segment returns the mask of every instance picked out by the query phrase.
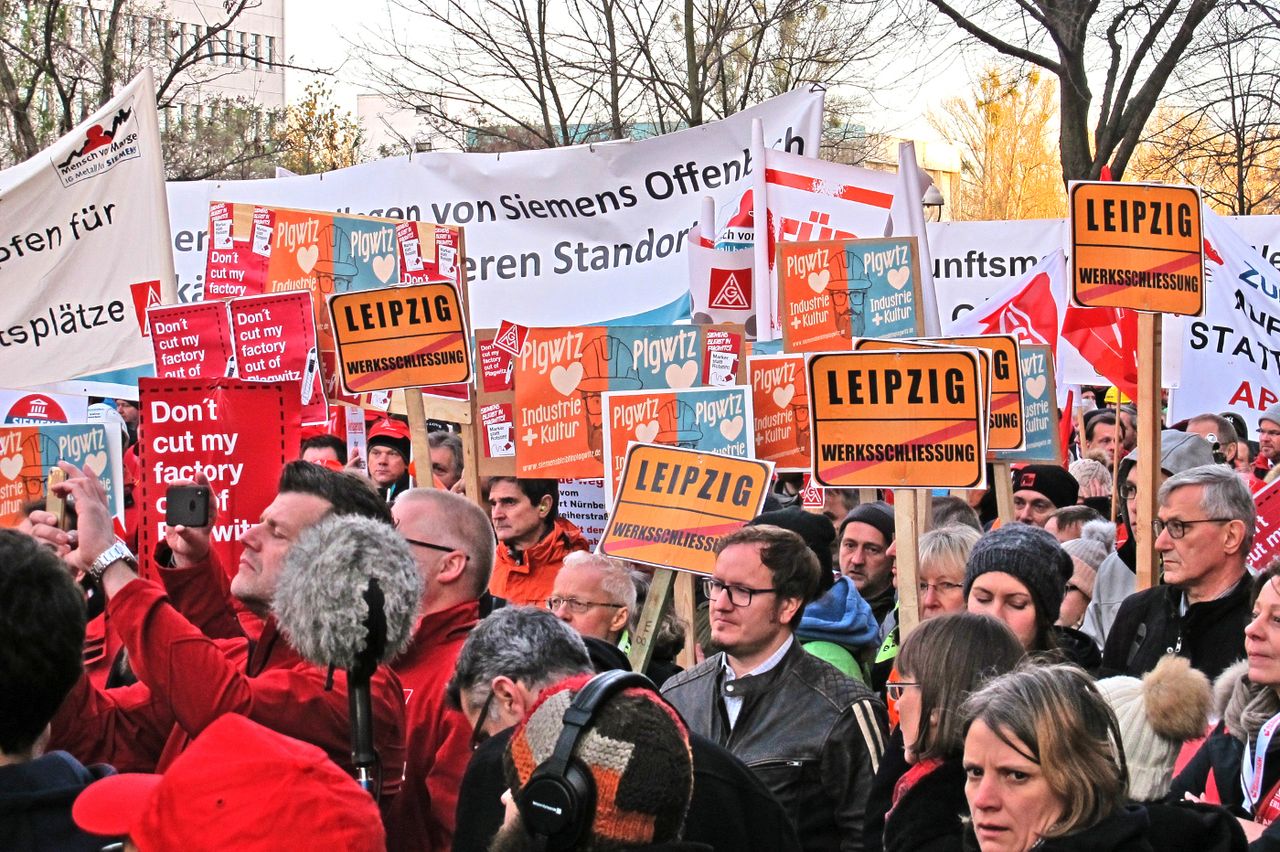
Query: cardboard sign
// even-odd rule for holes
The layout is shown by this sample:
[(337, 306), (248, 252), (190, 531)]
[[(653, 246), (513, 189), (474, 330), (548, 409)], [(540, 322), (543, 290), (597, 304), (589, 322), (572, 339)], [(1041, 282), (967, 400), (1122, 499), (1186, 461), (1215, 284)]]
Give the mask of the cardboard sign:
[(1280, 553), (1280, 486), (1280, 479), (1271, 483), (1254, 495), (1257, 514), (1257, 520), (1252, 547), (1248, 555), (1247, 564), (1251, 570), (1260, 571), (1266, 568)]
[(1072, 242), (1071, 273), (1073, 302), (1085, 307), (1113, 307), (1183, 315), (1204, 314), (1204, 264), (1200, 190), (1189, 186), (1106, 182), (1073, 182), (1069, 187)]
[(88, 397), (67, 394), (38, 392), (30, 390), (12, 390), (0, 389), (0, 423), (16, 425), (38, 425), (48, 423), (85, 422), (87, 415)]
[(784, 350), (790, 353), (849, 350), (855, 338), (894, 339), (917, 336), (924, 331), (917, 309), (920, 304), (920, 276), (917, 238), (913, 237), (849, 240), (778, 244), (777, 267), (780, 284)]
[(607, 468), (606, 482), (609, 495), (614, 492), (623, 464), (623, 449), (631, 442), (676, 446), (740, 458), (755, 457), (751, 396), (746, 386), (735, 386), (727, 388), (702, 388), (674, 390), (608, 392), (603, 395), (604, 457), (612, 462)]
[(761, 355), (749, 357), (747, 365), (754, 414), (755, 458), (773, 462), (778, 472), (808, 471), (811, 467), (809, 401), (805, 379), (804, 355)]
[[(700, 384), (708, 358), (709, 335), (716, 331), (730, 331), (741, 339), (741, 327), (704, 326), (583, 327), (531, 328), (514, 368), (514, 392), (515, 476), (546, 478), (604, 478), (603, 396), (604, 392), (693, 388)], [(498, 395), (480, 395), (481, 405), (505, 401)], [(487, 336), (478, 334), (482, 346)], [(485, 475), (499, 475), (492, 468)]]
[(930, 487), (966, 489), (984, 487), (985, 457), (985, 390), (978, 352), (971, 349), (922, 350), (817, 354), (810, 356), (807, 369), (812, 425), (814, 477), (823, 486), (873, 488)]
[(337, 295), (330, 298), (329, 305), (343, 384), (351, 393), (444, 385), (469, 381), (471, 377), (470, 352), (464, 317), (457, 290), (450, 284), (434, 283)]
[(997, 451), (992, 453), (994, 460), (1001, 462), (1041, 462), (1058, 463), (1062, 460), (1061, 439), (1055, 381), (1055, 366), (1051, 347), (1040, 344), (1020, 344), (1020, 369), (1024, 418), (1025, 447), (1019, 451)]
[(224, 302), (215, 301), (155, 307), (148, 311), (148, 323), (152, 330), (151, 338), (157, 377), (187, 379), (234, 376), (236, 368), (232, 346), (228, 308)]
[(772, 464), (753, 459), (738, 459), (675, 447), (633, 444), (628, 448), (616, 500), (598, 550), (605, 555), (702, 574), (711, 574), (715, 563), (714, 547), (719, 538), (739, 528), (762, 511), (772, 473)]
[(986, 380), (988, 396), (986, 402), (988, 413), (987, 443), (990, 450), (1017, 450), (1024, 447), (1022, 390), (1017, 371), (1019, 345), (1014, 335), (977, 335), (973, 336), (924, 338), (893, 342), (865, 339), (855, 341), (855, 351), (882, 351), (895, 348), (938, 347), (974, 348), (978, 350)]
[(228, 576), (234, 576), (238, 569), (241, 535), (259, 520), (262, 512), (275, 496), (282, 465), (296, 457), (299, 444), (299, 399), (293, 383), (258, 383), (233, 380), (174, 380), (140, 379), (141, 426), (139, 432), (139, 460), (143, 472), (140, 501), (139, 552), (149, 555), (164, 537), (165, 497), (169, 485), (191, 479), (200, 471), (209, 478), (218, 517), (212, 531), (213, 545)]
[(25, 516), (24, 507), (37, 501), (42, 509), (47, 495), (47, 477), (59, 461), (67, 461), (100, 477), (108, 496), (108, 508), (114, 516), (124, 521), (124, 482), (122, 466), (122, 432), (116, 424), (51, 424), (47, 425), (0, 428), (0, 528), (17, 526)]
[(320, 363), (310, 298), (306, 293), (296, 292), (235, 299), (231, 302), (232, 332), (238, 366), (238, 376), (247, 380), (269, 382), (280, 381), (300, 383), (300, 398), (303, 424), (324, 423), (328, 421), (328, 409), (320, 374)]

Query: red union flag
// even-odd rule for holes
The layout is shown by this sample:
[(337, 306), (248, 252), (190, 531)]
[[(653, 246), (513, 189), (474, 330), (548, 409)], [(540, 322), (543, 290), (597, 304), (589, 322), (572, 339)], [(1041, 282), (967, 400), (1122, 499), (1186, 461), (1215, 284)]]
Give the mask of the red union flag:
[(780, 333), (777, 281), (774, 269), (775, 247), (779, 241), (804, 241), (884, 236), (887, 230), (897, 182), (894, 174), (819, 160), (765, 147), (762, 132), (753, 135), (753, 159), (763, 166), (753, 171), (753, 222), (766, 224), (765, 238), (761, 240), (758, 226), (754, 245), (755, 264), (757, 335), (760, 340), (774, 340)]
[(753, 254), (751, 248), (727, 251), (714, 248), (709, 238), (702, 235), (700, 223), (690, 231), (688, 247), (689, 278), (693, 321), (698, 324), (713, 323), (743, 323), (749, 335), (754, 332), (755, 319), (752, 278)]
[(712, 268), (710, 272), (710, 290), (709, 307), (717, 309), (750, 309), (750, 286), (751, 278), (749, 272), (742, 270)]

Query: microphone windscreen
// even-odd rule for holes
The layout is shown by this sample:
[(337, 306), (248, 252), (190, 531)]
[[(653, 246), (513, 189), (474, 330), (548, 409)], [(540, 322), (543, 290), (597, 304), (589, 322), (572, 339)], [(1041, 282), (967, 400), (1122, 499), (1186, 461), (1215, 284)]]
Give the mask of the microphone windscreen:
[(377, 579), (383, 593), (387, 628), (386, 649), (379, 662), (389, 662), (408, 645), (419, 611), (425, 586), (406, 542), (390, 525), (360, 516), (331, 516), (304, 530), (289, 549), (273, 602), (273, 611), (286, 638), (302, 657), (315, 664), (351, 670), (366, 645), (368, 606), (364, 597), (370, 577)]

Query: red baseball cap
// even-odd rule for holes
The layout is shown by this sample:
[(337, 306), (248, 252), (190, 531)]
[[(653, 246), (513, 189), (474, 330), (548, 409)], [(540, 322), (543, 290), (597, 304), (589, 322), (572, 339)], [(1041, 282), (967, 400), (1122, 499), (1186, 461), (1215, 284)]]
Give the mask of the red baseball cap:
[(385, 835), (378, 808), (372, 797), (316, 747), (269, 730), (237, 714), (225, 714), (207, 727), (164, 774), (124, 774), (107, 777), (88, 786), (73, 803), (72, 815), (78, 827), (94, 835), (129, 838), (143, 852), (156, 850), (266, 852), (286, 848), (328, 848), (375, 852), (385, 850)]

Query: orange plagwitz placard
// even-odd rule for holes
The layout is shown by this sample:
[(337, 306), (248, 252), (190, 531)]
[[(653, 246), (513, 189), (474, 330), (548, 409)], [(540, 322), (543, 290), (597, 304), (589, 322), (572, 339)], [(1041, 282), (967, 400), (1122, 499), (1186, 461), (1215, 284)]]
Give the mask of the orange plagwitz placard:
[(1072, 292), (1073, 303), (1087, 307), (1110, 307), (1183, 315), (1202, 315), (1204, 310), (1204, 275), (1201, 200), (1199, 190), (1189, 186), (1104, 182), (1073, 182), (1070, 187)]
[(754, 459), (735, 459), (711, 453), (657, 445), (632, 443), (628, 449), (616, 500), (598, 549), (606, 555), (652, 565), (710, 575), (715, 563), (714, 548), (718, 539), (741, 527), (762, 511), (774, 465)]
[(977, 349), (922, 349), (823, 353), (810, 356), (807, 366), (811, 419), (813, 474), (820, 484), (831, 487), (885, 488), (976, 488), (985, 487), (985, 401), (984, 372)]
[(343, 384), (350, 394), (413, 387), (429, 387), (470, 381), (471, 375), (470, 353), (464, 319), (457, 290), (452, 284), (432, 283), (332, 295), (328, 302)]
[(779, 472), (797, 472), (810, 470), (810, 447), (808, 399), (804, 373), (804, 356), (800, 354), (750, 356), (747, 361), (748, 379), (751, 389), (755, 439), (755, 454), (757, 458), (773, 462)]

